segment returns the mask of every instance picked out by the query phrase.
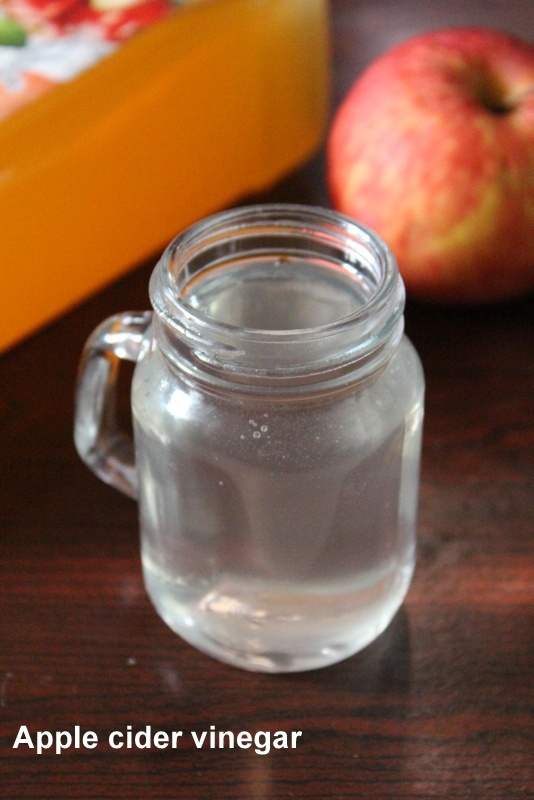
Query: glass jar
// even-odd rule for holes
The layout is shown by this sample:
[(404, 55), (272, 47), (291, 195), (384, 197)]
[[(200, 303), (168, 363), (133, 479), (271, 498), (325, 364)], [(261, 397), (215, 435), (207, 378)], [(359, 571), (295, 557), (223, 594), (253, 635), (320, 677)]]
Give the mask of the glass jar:
[[(312, 669), (334, 663), (364, 648), (386, 628), (404, 599), (414, 568), (424, 380), (418, 355), (403, 333), (404, 290), (393, 256), (379, 236), (340, 214), (319, 208), (289, 205), (260, 205), (223, 212), (190, 227), (170, 244), (154, 271), (149, 287), (154, 313), (121, 314), (103, 323), (88, 341), (80, 370), (75, 438), (80, 455), (99, 476), (139, 500), (143, 572), (147, 591), (162, 619), (185, 640), (222, 661), (251, 670), (278, 672)], [(114, 391), (117, 361), (123, 357), (137, 362), (131, 387), (135, 447), (116, 425)]]

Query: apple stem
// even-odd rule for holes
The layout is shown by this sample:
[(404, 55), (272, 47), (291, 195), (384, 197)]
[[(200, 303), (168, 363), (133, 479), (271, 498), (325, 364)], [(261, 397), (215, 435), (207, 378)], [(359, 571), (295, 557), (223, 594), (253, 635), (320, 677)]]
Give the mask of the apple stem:
[(489, 106), (493, 112), (497, 114), (506, 114), (512, 111), (531, 95), (534, 95), (534, 86), (533, 86), (507, 99), (502, 103)]

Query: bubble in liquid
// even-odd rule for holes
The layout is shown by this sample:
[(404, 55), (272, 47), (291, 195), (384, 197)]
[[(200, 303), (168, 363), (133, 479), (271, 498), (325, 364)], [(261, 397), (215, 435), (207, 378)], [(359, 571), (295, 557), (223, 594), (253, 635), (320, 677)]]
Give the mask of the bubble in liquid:
[(260, 431), (254, 431), (252, 435), (255, 439), (261, 438), (261, 435)]
[(261, 431), (263, 432), (267, 432), (268, 430), (268, 426), (266, 425), (262, 425), (260, 428)]

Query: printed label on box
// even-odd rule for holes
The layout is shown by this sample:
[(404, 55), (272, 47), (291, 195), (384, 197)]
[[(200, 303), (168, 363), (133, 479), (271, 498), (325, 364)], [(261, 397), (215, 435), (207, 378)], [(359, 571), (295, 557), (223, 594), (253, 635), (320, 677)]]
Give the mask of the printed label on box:
[(72, 78), (104, 57), (115, 51), (120, 44), (144, 28), (163, 19), (175, 10), (180, 3), (172, 0), (0, 0), (0, 120), (60, 83)]

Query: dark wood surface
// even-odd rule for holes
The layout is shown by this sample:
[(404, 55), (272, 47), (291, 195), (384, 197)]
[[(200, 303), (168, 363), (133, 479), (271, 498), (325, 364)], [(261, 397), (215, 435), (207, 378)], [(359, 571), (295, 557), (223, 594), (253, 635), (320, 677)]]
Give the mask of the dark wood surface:
[[(135, 504), (99, 482), (78, 460), (71, 441), (72, 397), (77, 360), (86, 335), (105, 316), (121, 309), (146, 307), (151, 262), (0, 358), (0, 800), (75, 798), (262, 800), (293, 798), (428, 798), (506, 800), (534, 797), (534, 335), (534, 300), (530, 298), (485, 310), (445, 309), (408, 302), (407, 331), (421, 354), (428, 382), (420, 509), (418, 568), (407, 601), (387, 631), (363, 653), (329, 669), (289, 676), (250, 674), (219, 664), (182, 643), (156, 616), (144, 592), (140, 571)], [(508, 2), (337, 0), (333, 2), (334, 105), (364, 64), (386, 46), (419, 30), (450, 24), (492, 24), (534, 39), (534, 17), (531, 0)], [(303, 731), (296, 748), (259, 755), (252, 749), (196, 749), (188, 733), (209, 728), (237, 730)], [(100, 736), (97, 749), (40, 754), (12, 745), (22, 724), (35, 731), (92, 730)], [(266, 195), (267, 199), (326, 203), (321, 155)], [(110, 749), (107, 736), (126, 727), (184, 731), (183, 743), (175, 750)]]

